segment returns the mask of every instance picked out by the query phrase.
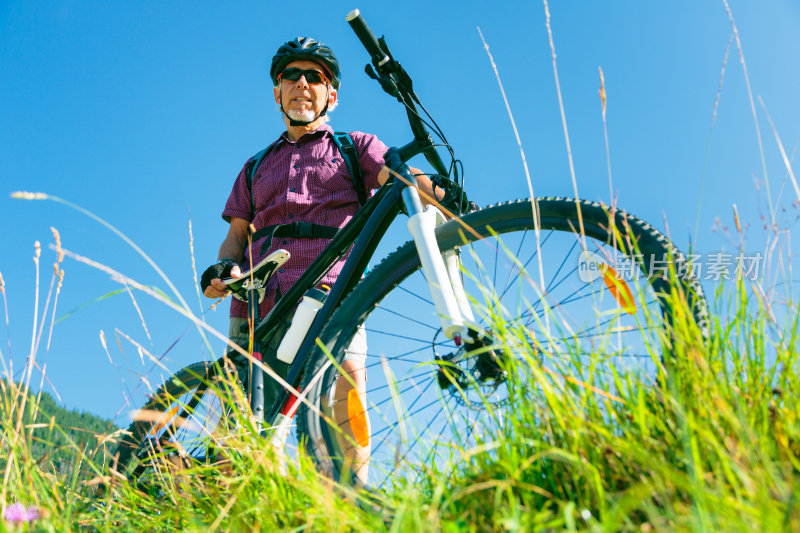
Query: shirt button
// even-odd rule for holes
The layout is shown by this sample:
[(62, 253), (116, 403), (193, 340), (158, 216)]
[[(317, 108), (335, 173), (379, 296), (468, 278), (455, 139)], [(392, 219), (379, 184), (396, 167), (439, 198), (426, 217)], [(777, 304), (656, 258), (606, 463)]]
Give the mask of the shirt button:
[(295, 192), (296, 189), (293, 187), (291, 189), (290, 187), (290, 192)]
[(296, 169), (298, 168), (298, 165), (293, 165), (293, 168)]
[(289, 242), (285, 240), (281, 242), (285, 245)]
[(282, 273), (284, 272), (284, 269), (283, 268), (279, 268), (279, 272)]
[(294, 215), (293, 214), (289, 214), (289, 218), (292, 219), (294, 218)]

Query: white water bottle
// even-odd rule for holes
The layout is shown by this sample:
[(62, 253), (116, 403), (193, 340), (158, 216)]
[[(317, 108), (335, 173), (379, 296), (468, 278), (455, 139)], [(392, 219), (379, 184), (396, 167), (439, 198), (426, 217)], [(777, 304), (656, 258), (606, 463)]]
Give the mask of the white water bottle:
[(294, 360), (302, 342), (312, 323), (317, 313), (324, 303), (327, 293), (316, 288), (312, 288), (306, 292), (295, 312), (290, 327), (284, 336), (277, 350), (277, 359), (290, 365)]

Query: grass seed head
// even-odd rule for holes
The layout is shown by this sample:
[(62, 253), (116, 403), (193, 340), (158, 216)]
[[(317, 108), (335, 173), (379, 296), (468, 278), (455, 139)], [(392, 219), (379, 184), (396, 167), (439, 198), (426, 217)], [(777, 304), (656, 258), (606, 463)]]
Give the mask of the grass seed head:
[(601, 99), (602, 109), (602, 114), (604, 121), (606, 116), (606, 93), (604, 85), (604, 77), (602, 67), (598, 67), (600, 78), (600, 85), (599, 94)]
[(20, 191), (16, 191), (11, 193), (11, 198), (17, 199), (32, 200), (43, 200), (49, 198), (45, 193), (37, 192)]
[(51, 226), (51, 230), (53, 234), (55, 242), (55, 247), (57, 255), (57, 263), (60, 264), (63, 260), (64, 256), (64, 252), (61, 246), (61, 240), (60, 235), (57, 229)]

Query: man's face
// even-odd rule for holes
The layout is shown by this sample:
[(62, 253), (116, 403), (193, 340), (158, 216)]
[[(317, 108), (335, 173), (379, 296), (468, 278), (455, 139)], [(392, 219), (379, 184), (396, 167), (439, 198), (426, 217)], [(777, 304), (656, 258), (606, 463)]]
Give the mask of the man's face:
[[(294, 120), (309, 121), (314, 120), (325, 107), (327, 97), (327, 102), (330, 107), (336, 101), (336, 93), (328, 91), (326, 84), (322, 83), (310, 84), (304, 75), (297, 80), (293, 81), (281, 79), (278, 87), (274, 88), (274, 95), (276, 103), (283, 106), (286, 113)], [(284, 69), (293, 68), (305, 70), (316, 70), (328, 78), (327, 71), (314, 61), (301, 60), (289, 63)]]

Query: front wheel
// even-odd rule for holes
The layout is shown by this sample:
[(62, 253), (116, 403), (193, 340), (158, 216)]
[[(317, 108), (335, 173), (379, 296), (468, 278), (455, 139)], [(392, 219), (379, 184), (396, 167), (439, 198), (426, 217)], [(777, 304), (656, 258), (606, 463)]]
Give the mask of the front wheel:
[[(482, 342), (459, 346), (443, 335), (413, 241), (405, 244), (379, 264), (361, 281), (332, 317), (320, 338), (331, 355), (319, 349), (310, 359), (304, 375), (312, 410), (303, 404), (298, 411), (298, 430), (317, 465), (335, 480), (379, 486), (414, 479), (422, 470), (439, 471), (465, 450), (496, 435), (506, 414), (535, 385), (526, 370), (536, 365), (597, 390), (615, 387), (615, 377), (627, 372), (651, 381), (660, 368), (672, 329), (674, 293), (682, 294), (689, 317), (702, 333), (707, 327), (707, 307), (700, 287), (684, 257), (662, 234), (638, 218), (596, 203), (560, 198), (538, 199), (539, 231), (534, 230), (531, 201), (523, 200), (487, 207), (436, 228), (440, 250), (460, 252), (464, 284), (478, 323), (486, 335)], [(363, 325), (367, 334), (366, 392), (355, 393), (354, 382), (341, 376), (345, 352)]]

